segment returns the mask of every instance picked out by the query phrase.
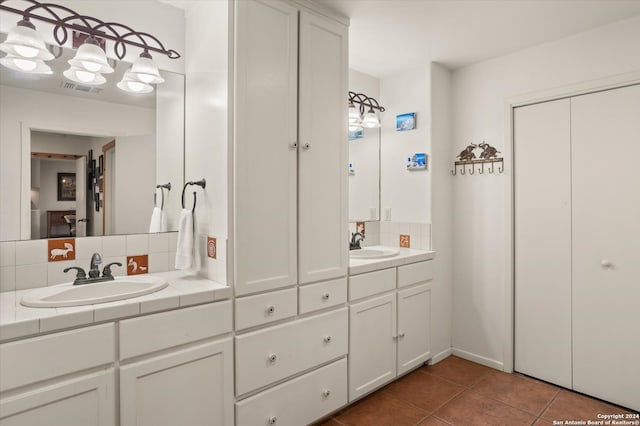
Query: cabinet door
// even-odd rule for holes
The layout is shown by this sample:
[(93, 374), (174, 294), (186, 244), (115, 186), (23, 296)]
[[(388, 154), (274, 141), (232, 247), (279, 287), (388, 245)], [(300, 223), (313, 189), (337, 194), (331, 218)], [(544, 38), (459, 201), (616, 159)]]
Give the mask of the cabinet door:
[(637, 315), (640, 296), (640, 180), (637, 163), (640, 156), (640, 85), (628, 87), (572, 98), (571, 126), (572, 136), (573, 265), (573, 389), (640, 411), (640, 369), (637, 364), (640, 351), (640, 322)]
[(47, 386), (30, 390), (24, 393), (0, 399), (0, 423), (4, 426), (49, 426), (53, 425), (76, 426), (112, 426), (115, 422), (115, 381), (113, 369), (104, 372), (93, 374), (70, 380), (60, 382)]
[(571, 356), (571, 169), (570, 99), (564, 99), (516, 108), (514, 112), (514, 179), (515, 195), (514, 199), (515, 257), (515, 370), (568, 388), (572, 387)]
[(120, 368), (120, 414), (122, 426), (173, 426), (178, 425), (205, 426), (233, 425), (234, 420), (233, 407), (233, 358), (232, 341), (228, 338), (141, 361)]
[(396, 376), (396, 296), (394, 292), (386, 295), (359, 303), (350, 306), (350, 312), (349, 367), (349, 402), (353, 401), (388, 382)]
[(297, 83), (297, 53), (298, 11), (284, 2), (276, 0), (264, 1), (236, 1), (235, 91), (234, 214), (234, 278), (236, 295), (242, 295), (297, 284), (296, 246), (297, 232)]
[(431, 287), (427, 284), (399, 291), (397, 295), (398, 303), (397, 366), (399, 375), (404, 373), (427, 361), (430, 357), (430, 329)]
[(347, 28), (336, 22), (302, 11), (300, 15), (299, 139), (300, 143), (299, 164), (299, 283), (302, 284), (346, 276), (348, 259), (347, 174), (347, 103), (344, 98), (348, 92), (347, 83), (348, 62), (347, 57)]

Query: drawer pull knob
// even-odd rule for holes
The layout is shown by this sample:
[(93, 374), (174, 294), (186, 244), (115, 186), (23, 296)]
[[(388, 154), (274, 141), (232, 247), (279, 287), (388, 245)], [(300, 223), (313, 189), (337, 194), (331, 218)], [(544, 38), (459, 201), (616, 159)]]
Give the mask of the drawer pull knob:
[(275, 306), (271, 305), (273, 306), (269, 306), (266, 310), (267, 314), (272, 315), (275, 311)]
[(399, 333), (399, 337), (402, 338), (406, 337), (405, 336), (405, 334), (406, 333), (403, 332)]
[(270, 425), (276, 424), (277, 420), (277, 417), (275, 416), (270, 416), (268, 420), (268, 424), (272, 424)]
[(311, 146), (310, 143), (306, 143), (303, 145), (303, 149), (305, 150), (309, 150)]
[(330, 296), (330, 294), (328, 293), (326, 293), (322, 295), (322, 300), (329, 300)]
[(268, 359), (271, 363), (275, 363), (277, 359), (277, 358), (276, 354), (273, 354), (269, 355)]
[(297, 142), (293, 142), (289, 144), (290, 149), (297, 149), (298, 145)]
[(327, 389), (323, 391), (323, 396), (326, 398), (330, 396), (331, 392), (331, 391)]
[(330, 335), (324, 337), (324, 342), (326, 343), (330, 343), (332, 338), (331, 337)]

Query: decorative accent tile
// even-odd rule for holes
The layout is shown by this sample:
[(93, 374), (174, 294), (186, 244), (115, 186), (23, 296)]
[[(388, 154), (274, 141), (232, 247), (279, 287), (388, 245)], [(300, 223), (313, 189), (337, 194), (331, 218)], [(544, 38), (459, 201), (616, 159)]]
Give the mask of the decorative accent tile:
[(356, 232), (358, 232), (362, 234), (363, 235), (365, 235), (365, 222), (356, 222)]
[(134, 275), (145, 274), (149, 272), (148, 269), (149, 268), (148, 255), (144, 254), (146, 255), (127, 256), (127, 275)]
[(410, 248), (410, 235), (402, 234), (400, 234), (400, 238), (399, 241), (400, 247), (405, 248)]
[(75, 260), (75, 238), (70, 238), (68, 239), (52, 239), (48, 240), (48, 262), (55, 262), (67, 260)]
[(207, 255), (209, 258), (216, 259), (217, 257), (217, 247), (216, 238), (211, 237), (207, 237)]

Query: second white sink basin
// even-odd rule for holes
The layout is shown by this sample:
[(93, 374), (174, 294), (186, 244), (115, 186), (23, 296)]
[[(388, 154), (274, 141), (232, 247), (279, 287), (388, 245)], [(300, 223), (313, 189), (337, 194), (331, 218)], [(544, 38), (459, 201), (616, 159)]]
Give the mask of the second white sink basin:
[(377, 259), (388, 258), (393, 257), (399, 254), (399, 249), (393, 248), (384, 248), (377, 247), (373, 248), (364, 248), (357, 250), (350, 250), (350, 258), (355, 259)]
[(167, 287), (168, 283), (165, 278), (146, 275), (133, 277), (116, 277), (115, 280), (89, 284), (75, 285), (68, 283), (36, 289), (23, 296), (20, 304), (30, 307), (63, 307), (87, 305), (127, 299), (152, 293)]

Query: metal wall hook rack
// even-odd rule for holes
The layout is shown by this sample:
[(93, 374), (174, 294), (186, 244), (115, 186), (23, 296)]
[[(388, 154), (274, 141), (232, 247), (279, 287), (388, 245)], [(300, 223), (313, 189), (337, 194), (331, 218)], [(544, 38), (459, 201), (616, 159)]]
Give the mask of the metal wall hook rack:
[(157, 189), (160, 188), (161, 192), (161, 210), (163, 209), (164, 205), (165, 198), (164, 193), (164, 189), (167, 189), (169, 192), (171, 189), (171, 183), (169, 182), (165, 184), (160, 184), (156, 185), (156, 189), (154, 192), (154, 207), (157, 207)]
[(113, 50), (117, 58), (121, 60), (125, 57), (127, 44), (141, 48), (146, 52), (151, 51), (165, 55), (171, 59), (178, 59), (181, 55), (173, 49), (168, 49), (154, 36), (148, 33), (136, 31), (125, 25), (114, 22), (105, 22), (97, 18), (80, 14), (67, 7), (51, 3), (41, 3), (35, 0), (22, 0), (16, 3), (27, 3), (32, 5), (23, 10), (5, 5), (16, 0), (0, 0), (0, 10), (6, 11), (22, 16), (24, 20), (32, 19), (54, 24), (53, 35), (56, 42), (61, 46), (65, 44), (69, 38), (69, 31), (77, 31), (98, 38), (107, 39), (114, 42)]
[[(497, 172), (501, 174), (504, 172), (504, 162), (503, 158), (494, 158), (492, 159), (484, 159), (461, 161), (455, 161), (453, 170), (450, 171), (451, 175), (456, 176), (458, 173), (462, 175), (468, 174), (472, 175), (476, 173), (476, 171), (480, 174), (485, 174), (485, 164), (491, 165), (487, 169), (488, 174), (494, 174), (496, 170), (493, 165), (498, 162)], [(477, 171), (476, 169), (476, 165), (478, 165)]]
[[(499, 151), (495, 148), (483, 141), (481, 144), (470, 144), (456, 156), (459, 160), (454, 162), (454, 168), (450, 172), (454, 177), (458, 172), (458, 168), (461, 175), (469, 174), (473, 176), (476, 172), (476, 165), (479, 165), (477, 171), (480, 175), (485, 173), (485, 164), (490, 164), (488, 171), (489, 175), (495, 173), (494, 163), (499, 163), (498, 169), (498, 173), (504, 173), (504, 162), (502, 157), (496, 157)], [(479, 156), (476, 156), (475, 152), (476, 148), (481, 150)]]
[[(183, 188), (182, 193), (181, 200), (183, 210), (185, 207), (185, 191), (187, 187), (187, 186), (196, 185), (202, 187), (204, 190), (206, 186), (206, 181), (204, 178), (198, 181), (190, 181), (186, 182)], [(193, 193), (194, 198), (192, 210), (192, 214), (195, 210), (197, 200), (197, 196), (195, 190)]]

